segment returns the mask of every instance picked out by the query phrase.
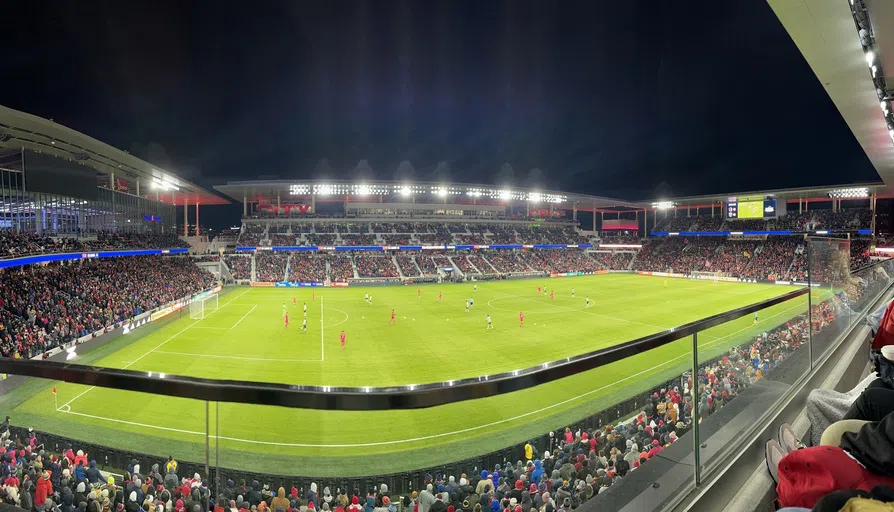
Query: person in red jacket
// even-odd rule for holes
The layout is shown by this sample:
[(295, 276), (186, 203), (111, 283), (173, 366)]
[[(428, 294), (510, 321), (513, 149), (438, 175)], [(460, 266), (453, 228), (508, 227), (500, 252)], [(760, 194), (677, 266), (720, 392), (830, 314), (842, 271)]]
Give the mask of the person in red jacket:
[(34, 505), (37, 507), (42, 507), (46, 501), (47, 497), (52, 495), (53, 493), (52, 483), (50, 481), (50, 471), (44, 471), (42, 477), (38, 479), (35, 492)]
[(83, 465), (85, 468), (88, 464), (88, 460), (87, 455), (82, 450), (78, 450), (77, 455), (74, 459), (75, 466), (79, 465)]

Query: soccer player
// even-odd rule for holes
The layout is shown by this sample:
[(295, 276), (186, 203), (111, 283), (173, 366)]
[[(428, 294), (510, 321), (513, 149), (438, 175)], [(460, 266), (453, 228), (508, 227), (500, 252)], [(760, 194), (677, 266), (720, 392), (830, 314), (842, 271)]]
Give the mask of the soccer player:
[(470, 307), (474, 307), (474, 298), (470, 297), (469, 301), (470, 305)]
[(289, 319), (288, 314), (287, 312), (284, 316), (284, 328), (288, 328)]
[(305, 318), (304, 317), (303, 322), (301, 328), (304, 334), (307, 330), (307, 319)]
[(297, 300), (296, 296), (293, 296), (293, 306), (296, 306), (297, 304)]
[(519, 315), (520, 327), (523, 327), (524, 317), (523, 311), (522, 313), (521, 311)]
[(487, 314), (486, 317), (487, 326), (486, 329), (491, 329), (493, 328), (491, 318), (489, 314)]
[(371, 307), (373, 300), (372, 295), (370, 293), (369, 297), (369, 301), (368, 303)]
[(465, 312), (468, 313), (469, 313), (470, 309), (470, 304), (468, 300), (465, 303)]
[(307, 306), (305, 302), (303, 305), (303, 314), (306, 319), (307, 316)]
[(537, 290), (538, 296), (541, 295), (541, 287), (539, 284)]
[(417, 299), (420, 299), (421, 297), (421, 289), (417, 288)]
[(281, 313), (284, 317), (287, 313), (287, 309), (285, 301), (282, 305), (282, 313)]
[(554, 300), (554, 291), (553, 289), (550, 293), (550, 296), (551, 300)]
[(344, 349), (345, 347), (346, 340), (346, 336), (344, 330), (342, 330), (340, 334), (340, 340), (341, 348)]
[(575, 290), (573, 287), (571, 290), (571, 295), (573, 299), (575, 296)]
[(590, 306), (590, 300), (588, 296), (586, 298), (586, 308), (589, 308)]
[(365, 303), (369, 304), (369, 297), (368, 293), (365, 293), (364, 298)]
[(473, 291), (476, 291), (477, 293), (477, 283), (473, 285)]
[(758, 312), (755, 312), (754, 315), (754, 324), (757, 325), (758, 323)]
[(391, 312), (391, 317), (389, 323), (392, 324), (396, 324), (396, 320), (395, 311), (393, 308)]
[(442, 302), (442, 292), (439, 292), (438, 299), (439, 302)]

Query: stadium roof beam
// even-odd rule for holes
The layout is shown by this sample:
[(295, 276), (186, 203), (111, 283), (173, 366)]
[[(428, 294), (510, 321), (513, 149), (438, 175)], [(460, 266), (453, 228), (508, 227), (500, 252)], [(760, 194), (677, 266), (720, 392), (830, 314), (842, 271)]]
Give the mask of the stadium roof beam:
[[(885, 72), (894, 73), (894, 21), (894, 3), (887, 0), (766, 0), (816, 75), (886, 185), (880, 194), (894, 194), (894, 144), (888, 123), (893, 118), (890, 112), (886, 114), (879, 101), (890, 96), (887, 90), (877, 90), (872, 66), (880, 64)], [(860, 32), (851, 4), (857, 9), (860, 17), (867, 15), (871, 24), (871, 32)], [(864, 49), (864, 43), (874, 44), (871, 50)]]
[(161, 202), (171, 202), (172, 194), (176, 196), (176, 204), (183, 204), (184, 200), (192, 204), (210, 205), (217, 204), (229, 204), (229, 200), (169, 172), (98, 140), (53, 121), (2, 106), (0, 106), (0, 148), (22, 149), (49, 154), (81, 163), (110, 178), (120, 178), (134, 183), (144, 197), (156, 198), (152, 191), (165, 191), (157, 196)]

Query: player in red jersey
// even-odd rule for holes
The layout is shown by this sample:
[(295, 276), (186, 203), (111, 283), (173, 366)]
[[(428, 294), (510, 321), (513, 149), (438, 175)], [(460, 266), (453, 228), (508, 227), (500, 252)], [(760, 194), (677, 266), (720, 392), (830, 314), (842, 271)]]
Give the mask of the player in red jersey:
[(524, 316), (523, 312), (520, 312), (519, 317), (520, 323), (520, 327), (523, 327), (524, 317)]
[(421, 289), (417, 288), (417, 299), (421, 298)]
[(297, 305), (297, 300), (296, 296), (293, 296), (293, 306)]
[(288, 327), (289, 319), (288, 314), (287, 312), (284, 316), (284, 327), (286, 328)]
[(341, 348), (344, 349), (345, 347), (346, 340), (346, 336), (344, 330), (342, 330), (340, 334), (340, 340)]
[(554, 300), (554, 290), (550, 292), (550, 296), (551, 300)]
[(396, 319), (395, 312), (393, 309), (391, 312), (391, 317), (389, 323), (392, 324), (396, 324)]
[(442, 302), (442, 292), (439, 292), (438, 299), (439, 302)]
[(538, 285), (537, 291), (538, 295), (541, 295), (542, 293), (541, 288), (542, 287)]

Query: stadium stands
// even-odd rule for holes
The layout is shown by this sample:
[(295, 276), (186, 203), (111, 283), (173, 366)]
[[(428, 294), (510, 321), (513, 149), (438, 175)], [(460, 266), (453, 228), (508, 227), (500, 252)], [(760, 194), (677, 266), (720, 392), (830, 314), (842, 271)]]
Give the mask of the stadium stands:
[(390, 278), (399, 277), (398, 271), (390, 257), (386, 255), (380, 255), (376, 256), (364, 254), (360, 254), (355, 257), (355, 263), (359, 277), (379, 277)]
[(230, 254), (224, 256), (224, 262), (227, 267), (235, 279), (240, 280), (247, 280), (251, 279), (252, 259), (250, 255), (246, 254), (244, 255), (240, 254), (228, 255)]
[(42, 254), (90, 251), (131, 249), (146, 249), (177, 248), (190, 247), (187, 243), (172, 235), (99, 233), (94, 237), (75, 238), (71, 237), (53, 237), (43, 236), (32, 233), (22, 233), (6, 230), (0, 230), (0, 259)]
[(258, 253), (256, 257), (256, 272), (258, 281), (265, 282), (276, 282), (284, 280), (286, 267), (289, 257), (289, 253), (266, 251)]
[(78, 264), (64, 265), (60, 264), (34, 265), (23, 268), (21, 272), (0, 272), (0, 354), (6, 357), (14, 356), (31, 357), (64, 343), (104, 328), (188, 295), (210, 288), (213, 284), (212, 275), (196, 266), (190, 257), (141, 256), (137, 257), (81, 260)]
[(289, 267), (288, 280), (302, 282), (323, 282), (327, 280), (326, 267), (326, 258), (316, 255), (298, 252), (293, 254), (289, 262)]

